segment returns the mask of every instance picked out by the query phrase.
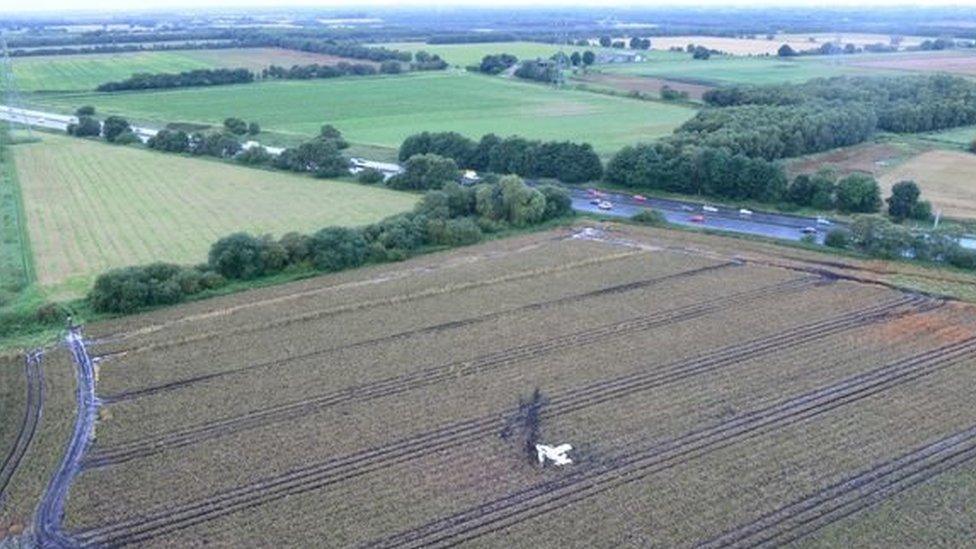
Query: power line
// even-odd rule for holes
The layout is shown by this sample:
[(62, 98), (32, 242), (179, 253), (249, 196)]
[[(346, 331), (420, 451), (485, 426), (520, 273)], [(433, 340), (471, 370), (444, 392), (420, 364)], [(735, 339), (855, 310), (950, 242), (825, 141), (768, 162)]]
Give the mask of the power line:
[[(0, 31), (0, 92), (2, 92), (3, 104), (12, 109), (22, 109), (23, 105), (19, 88), (17, 84), (7, 43), (2, 31)], [(27, 123), (25, 115), (21, 114), (20, 126), (26, 130), (29, 139), (33, 137), (31, 126)], [(15, 129), (15, 125), (17, 122), (18, 116), (11, 111), (11, 129)]]

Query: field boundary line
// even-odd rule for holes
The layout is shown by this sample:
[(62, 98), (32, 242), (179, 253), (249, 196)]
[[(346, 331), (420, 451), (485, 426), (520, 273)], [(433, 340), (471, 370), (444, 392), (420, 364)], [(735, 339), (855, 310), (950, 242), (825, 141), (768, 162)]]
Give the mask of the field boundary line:
[[(115, 524), (78, 531), (78, 538), (97, 543), (129, 543), (151, 539), (170, 531), (182, 529), (217, 517), (266, 504), (281, 498), (318, 489), (450, 448), (455, 448), (498, 432), (509, 420), (505, 411), (443, 425), (438, 428), (379, 446), (307, 466), (222, 492), (206, 498), (178, 506), (161, 507)], [(683, 381), (736, 363), (742, 358), (781, 350), (788, 341), (790, 347), (822, 339), (824, 333), (810, 328), (817, 325), (830, 332), (839, 333), (857, 326), (890, 320), (920, 310), (932, 310), (942, 304), (922, 298), (905, 297), (877, 305), (872, 310), (825, 319), (808, 326), (799, 326), (781, 333), (779, 337), (763, 337), (654, 370), (636, 372), (578, 388), (566, 390), (552, 397), (543, 417), (570, 413), (617, 398)]]
[(168, 391), (181, 389), (198, 382), (207, 381), (224, 376), (267, 367), (278, 366), (324, 354), (383, 343), (400, 339), (468, 326), (527, 311), (536, 311), (597, 297), (642, 289), (661, 283), (741, 265), (735, 262), (726, 262), (667, 275), (630, 282), (573, 295), (528, 304), (465, 319), (449, 321), (421, 328), (404, 331), (347, 344), (318, 349), (274, 360), (270, 360), (234, 369), (215, 372), (144, 388), (131, 390), (100, 396), (101, 401), (107, 405)]

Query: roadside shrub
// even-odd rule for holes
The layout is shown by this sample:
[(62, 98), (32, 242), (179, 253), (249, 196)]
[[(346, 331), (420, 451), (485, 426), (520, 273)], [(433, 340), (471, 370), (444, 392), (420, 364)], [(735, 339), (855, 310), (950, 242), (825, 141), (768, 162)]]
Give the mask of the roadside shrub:
[(428, 221), (427, 228), (428, 237), (432, 243), (450, 246), (459, 246), (472, 244), (481, 240), (482, 236), (482, 232), (475, 220), (469, 217), (464, 217), (444, 220), (440, 219), (432, 219)]
[(272, 159), (272, 155), (262, 146), (252, 146), (239, 153), (235, 158), (239, 162), (249, 165), (260, 165), (269, 163)]
[(50, 325), (64, 323), (70, 315), (69, 311), (61, 305), (57, 303), (45, 303), (36, 308), (34, 315), (37, 322)]
[(95, 107), (88, 105), (77, 108), (75, 112), (75, 116), (79, 117), (88, 116), (94, 116), (96, 112)]
[(553, 185), (545, 185), (538, 187), (538, 191), (542, 194), (545, 199), (545, 209), (543, 215), (543, 220), (548, 220), (573, 214), (572, 201), (569, 192), (564, 188)]
[(330, 272), (337, 271), (358, 266), (365, 262), (368, 246), (362, 231), (343, 227), (329, 227), (319, 231), (312, 236), (310, 247), (312, 264), (318, 270)]
[(150, 265), (110, 270), (97, 278), (93, 288), (89, 295), (89, 300), (94, 310), (98, 312), (126, 313), (150, 306), (176, 303), (183, 299), (184, 295), (177, 278), (183, 273), (184, 268), (178, 265), (163, 263), (155, 263)]
[(850, 236), (847, 230), (837, 228), (829, 230), (825, 237), (825, 245), (832, 248), (843, 249), (849, 247), (850, 243)]
[(281, 250), (272, 250), (272, 242), (266, 238), (259, 238), (246, 233), (236, 233), (220, 239), (210, 248), (208, 263), (214, 271), (229, 279), (252, 279), (282, 268), (287, 254), (282, 246), (276, 245)]
[(102, 127), (102, 134), (106, 141), (115, 142), (118, 137), (126, 132), (131, 132), (131, 128), (127, 120), (118, 116), (109, 116), (104, 120)]
[(394, 189), (403, 190), (416, 190), (439, 189), (449, 182), (457, 180), (459, 176), (458, 167), (454, 160), (434, 154), (419, 154), (411, 157), (406, 161), (403, 172), (392, 177), (387, 182), (387, 186)]
[(384, 181), (384, 174), (379, 170), (372, 168), (365, 168), (356, 175), (357, 181), (364, 184), (377, 184)]
[(667, 220), (665, 216), (662, 212), (648, 208), (646, 208), (629, 218), (633, 221), (642, 224), (652, 226), (663, 226), (668, 224)]
[(83, 115), (78, 117), (78, 122), (69, 124), (66, 129), (67, 133), (76, 137), (99, 136), (101, 133), (101, 125), (98, 120), (91, 116), (87, 116)]
[(967, 249), (960, 246), (958, 246), (950, 250), (946, 257), (946, 261), (950, 264), (958, 268), (970, 270), (976, 270), (976, 250)]
[(836, 193), (837, 208), (844, 212), (859, 213), (873, 213), (879, 211), (882, 204), (880, 187), (874, 178), (863, 174), (853, 174), (844, 178), (837, 184)]
[(971, 143), (969, 148), (971, 152), (976, 153), (976, 139), (975, 137)]
[(279, 243), (282, 247), (287, 257), (287, 265), (298, 265), (310, 259), (311, 255), (311, 237), (302, 233), (294, 232), (288, 232), (279, 239)]
[(141, 139), (133, 132), (131, 130), (127, 130), (117, 135), (114, 140), (113, 143), (121, 145), (128, 145), (136, 143), (141, 143)]

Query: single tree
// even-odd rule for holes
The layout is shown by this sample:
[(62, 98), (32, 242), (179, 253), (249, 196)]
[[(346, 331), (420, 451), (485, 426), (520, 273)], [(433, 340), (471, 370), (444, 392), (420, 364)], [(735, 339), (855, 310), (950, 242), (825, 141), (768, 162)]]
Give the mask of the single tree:
[(118, 116), (110, 116), (104, 120), (102, 128), (102, 134), (105, 139), (110, 142), (114, 142), (120, 135), (127, 132), (131, 132), (131, 128), (126, 119)]
[(840, 211), (858, 213), (873, 213), (878, 211), (882, 204), (880, 188), (876, 180), (872, 177), (861, 174), (852, 174), (841, 180), (837, 185), (836, 195), (837, 205)]
[(261, 132), (261, 128), (257, 122), (250, 122), (247, 129), (247, 133), (252, 136), (257, 135)]
[[(595, 53), (589, 50), (586, 50), (582, 55), (582, 61), (585, 66), (590, 66), (594, 64), (596, 59)], [(976, 152), (976, 148), (974, 148), (974, 152)], [(976, 143), (976, 141), (973, 142)]]
[(599, 45), (602, 47), (607, 48), (605, 47), (610, 47), (612, 43), (612, 41), (611, 37), (607, 36), (601, 36), (599, 39)]
[(570, 56), (570, 61), (573, 66), (578, 66), (581, 64), (582, 60), (581, 54), (577, 51), (574, 51)]
[(780, 57), (791, 57), (797, 55), (796, 51), (790, 46), (787, 44), (783, 44), (778, 50), (777, 55)]

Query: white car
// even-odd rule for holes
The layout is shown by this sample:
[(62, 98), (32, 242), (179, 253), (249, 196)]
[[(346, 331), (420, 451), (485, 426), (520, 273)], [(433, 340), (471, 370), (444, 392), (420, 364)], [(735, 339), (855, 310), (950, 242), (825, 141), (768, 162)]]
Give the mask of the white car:
[(829, 226), (833, 223), (829, 220), (823, 217), (817, 217), (815, 222), (819, 225), (825, 225)]
[(702, 205), (702, 210), (706, 212), (711, 212), (713, 213), (718, 212), (718, 209), (715, 207), (707, 205)]
[(608, 201), (602, 201), (598, 204), (598, 208), (602, 210), (611, 210), (613, 207), (612, 203)]
[(750, 210), (745, 208), (742, 208), (739, 210), (739, 214), (745, 216), (751, 216), (754, 212)]

